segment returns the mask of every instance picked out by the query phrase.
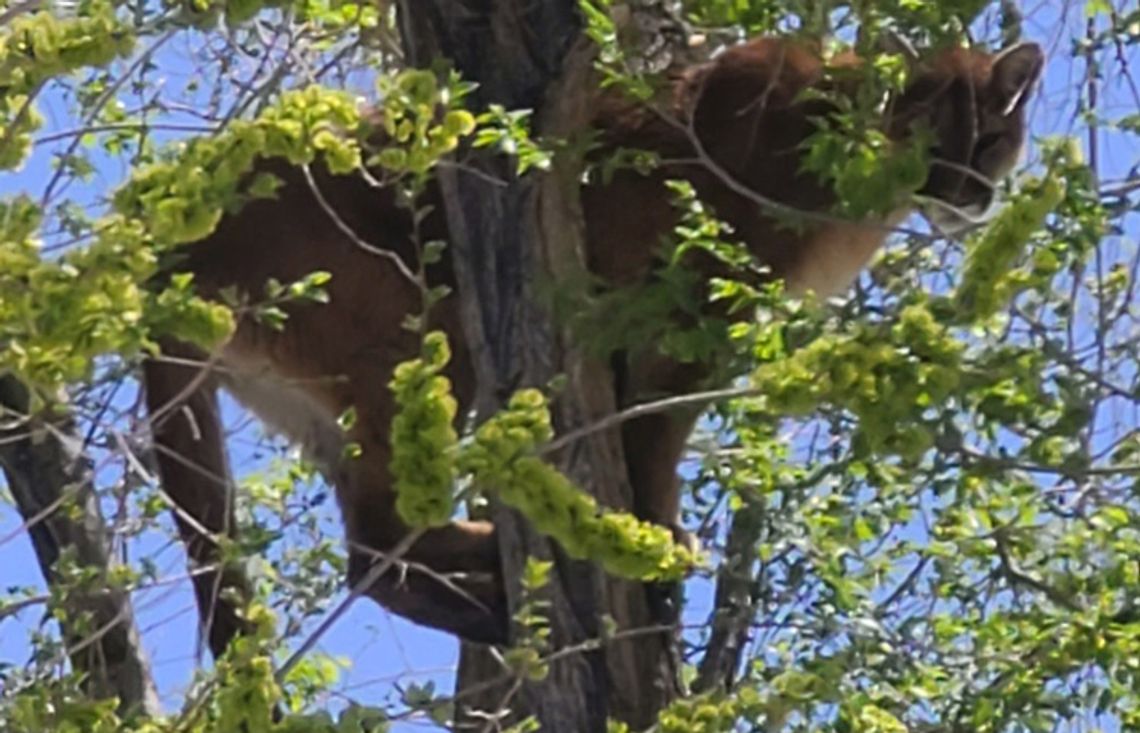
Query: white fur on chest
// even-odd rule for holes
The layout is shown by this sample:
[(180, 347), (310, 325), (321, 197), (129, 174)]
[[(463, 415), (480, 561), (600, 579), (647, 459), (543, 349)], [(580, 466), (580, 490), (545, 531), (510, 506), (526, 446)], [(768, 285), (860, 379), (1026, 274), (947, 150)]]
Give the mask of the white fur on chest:
[(803, 243), (804, 251), (798, 261), (785, 275), (786, 293), (798, 297), (812, 290), (818, 297), (825, 298), (841, 294), (849, 287), (883, 244), (891, 228), (898, 225), (907, 215), (908, 211), (898, 211), (879, 221), (872, 223), (839, 222), (828, 224)]
[(316, 400), (298, 384), (281, 378), (265, 365), (255, 365), (229, 358), (231, 354), (227, 353), (224, 362), (226, 369), (222, 383), (239, 402), (256, 414), (270, 433), (279, 434), (302, 449), (302, 454), (328, 476), (340, 460), (346, 443), (346, 436), (337, 422), (337, 415)]

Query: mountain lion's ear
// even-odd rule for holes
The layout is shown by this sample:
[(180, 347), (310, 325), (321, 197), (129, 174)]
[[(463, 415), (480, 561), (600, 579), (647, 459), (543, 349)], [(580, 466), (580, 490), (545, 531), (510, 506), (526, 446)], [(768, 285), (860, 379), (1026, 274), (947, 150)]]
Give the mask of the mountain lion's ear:
[(999, 54), (995, 60), (992, 69), (991, 87), (1000, 102), (1004, 115), (1009, 115), (1025, 102), (1029, 95), (1029, 88), (1039, 79), (1044, 63), (1044, 53), (1037, 43), (1027, 42), (1010, 47)]

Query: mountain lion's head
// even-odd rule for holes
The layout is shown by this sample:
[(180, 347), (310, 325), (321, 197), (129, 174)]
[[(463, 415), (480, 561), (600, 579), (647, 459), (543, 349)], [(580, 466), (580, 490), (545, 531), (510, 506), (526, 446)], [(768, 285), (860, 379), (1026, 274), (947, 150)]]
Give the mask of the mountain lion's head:
[(1036, 43), (1022, 43), (995, 54), (955, 47), (924, 62), (918, 60), (913, 79), (888, 112), (888, 132), (901, 138), (912, 123), (926, 124), (933, 133), (928, 179), (917, 194), (934, 200), (925, 208), (934, 223), (952, 230), (974, 221), (992, 204), (996, 184), (1015, 167), (1026, 138), (1025, 106), (1044, 65), (1044, 54)]
[[(1025, 107), (1044, 64), (1043, 52), (1036, 43), (1023, 43), (996, 53), (958, 47), (918, 54), (898, 37), (880, 39), (879, 46), (903, 53), (911, 64), (907, 87), (887, 101), (882, 128), (894, 141), (914, 140), (917, 127), (930, 133), (929, 177), (916, 193), (927, 200), (925, 207), (935, 223), (957, 226), (978, 218), (993, 202), (996, 183), (1015, 167), (1026, 137)], [(851, 94), (845, 80), (854, 78), (841, 73), (829, 80), (817, 44), (812, 41), (759, 38), (728, 49), (713, 61), (686, 72), (686, 82), (679, 89), (676, 104), (682, 118), (690, 115), (696, 132), (711, 158), (745, 185), (761, 194), (801, 209), (825, 208), (829, 195), (818, 192), (800, 164), (803, 140), (818, 128), (818, 120), (836, 109), (832, 102), (803, 94), (811, 86)], [(865, 64), (852, 50), (838, 55), (827, 62), (836, 72)], [(632, 137), (626, 144), (640, 142)]]

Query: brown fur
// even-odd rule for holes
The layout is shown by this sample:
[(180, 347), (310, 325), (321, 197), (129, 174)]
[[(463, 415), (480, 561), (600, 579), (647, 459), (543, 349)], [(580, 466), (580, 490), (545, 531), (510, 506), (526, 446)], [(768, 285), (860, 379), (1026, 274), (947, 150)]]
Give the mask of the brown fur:
[[(246, 318), (219, 356), (220, 368), (183, 408), (169, 413), (156, 428), (161, 473), (167, 491), (213, 533), (228, 529), (226, 473), (210, 391), (215, 383), (225, 385), (279, 431), (302, 444), (336, 488), (350, 543), (350, 580), (358, 578), (373, 558), (367, 550), (389, 551), (408, 531), (394, 512), (387, 435), (394, 409), (387, 387), (394, 365), (417, 354), (417, 339), (400, 327), (404, 316), (418, 307), (417, 293), (390, 262), (353, 244), (319, 205), (300, 173), (275, 160), (262, 165), (287, 182), (276, 199), (253, 202), (223, 221), (213, 236), (187, 248), (178, 269), (193, 272), (202, 293), (212, 296), (227, 285), (258, 299), (268, 277), (291, 281), (318, 269), (331, 272), (330, 304), (292, 307), (285, 330), (275, 331)], [(611, 284), (628, 284), (649, 277), (660, 242), (676, 219), (662, 180), (683, 176), (775, 276), (786, 278), (790, 291), (841, 292), (865, 265), (906, 209), (877, 222), (813, 222), (801, 231), (776, 226), (749, 197), (739, 194), (705, 165), (675, 161), (647, 175), (622, 169), (608, 183), (583, 187), (588, 267)], [(799, 92), (824, 80), (823, 64), (808, 45), (763, 38), (728, 50), (715, 61), (678, 76), (672, 112), (689, 121), (711, 160), (738, 183), (764, 197), (801, 210), (823, 212), (833, 203), (833, 194), (811, 174), (801, 173), (799, 144), (814, 128), (809, 116), (828, 112), (825, 101), (798, 101)], [(967, 165), (992, 182), (1010, 170), (1024, 140), (1023, 102), (1042, 64), (1039, 48), (1028, 44), (1007, 53), (999, 63), (992, 55), (957, 48), (918, 68), (915, 82), (891, 103), (883, 127), (894, 139), (905, 139), (913, 122), (926, 122), (936, 131), (936, 163), (921, 193), (961, 207), (988, 206), (993, 190), (962, 169)], [(493, 526), (464, 520), (428, 533), (405, 557), (433, 571), (391, 572), (368, 591), (379, 603), (418, 622), (476, 640), (501, 643), (507, 636), (507, 622)], [(679, 501), (675, 470), (698, 412), (659, 414), (625, 423), (623, 436), (637, 514), (670, 527), (678, 521)], [(322, 195), (362, 240), (389, 249), (414, 265), (410, 220), (389, 191), (373, 189), (358, 176), (333, 176), (315, 171)], [(693, 159), (694, 150), (683, 130), (646, 111), (602, 97), (597, 122), (607, 146), (650, 148), (669, 160)], [(694, 390), (706, 376), (700, 365), (675, 363), (656, 353), (632, 354), (621, 393), (626, 402)], [(454, 296), (434, 309), (435, 326), (447, 331), (455, 353), (449, 372), (462, 412), (470, 405), (475, 385)], [(193, 380), (196, 368), (152, 361), (145, 370), (149, 403), (154, 411), (179, 398)], [(424, 241), (448, 238), (437, 200), (420, 234)], [(354, 427), (342, 437), (334, 419), (352, 405), (359, 416)], [(360, 460), (342, 460), (339, 454), (346, 438), (364, 447)], [(216, 654), (236, 623), (214, 617), (221, 628), (211, 645)], [(429, 271), (434, 283), (454, 284), (446, 260)], [(452, 574), (461, 594), (439, 582), (432, 573)], [(186, 469), (186, 461), (199, 463), (213, 479)], [(199, 542), (196, 560), (209, 559)]]

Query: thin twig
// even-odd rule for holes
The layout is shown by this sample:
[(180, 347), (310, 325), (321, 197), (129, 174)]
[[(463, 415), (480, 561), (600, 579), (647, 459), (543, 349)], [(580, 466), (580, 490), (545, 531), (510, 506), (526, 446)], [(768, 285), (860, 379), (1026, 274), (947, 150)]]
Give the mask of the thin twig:
[(636, 418), (683, 407), (700, 406), (719, 400), (755, 396), (763, 393), (758, 387), (749, 386), (707, 391), (666, 398), (636, 405), (605, 417), (593, 423), (570, 432), (552, 441), (541, 449), (540, 456), (553, 453), (580, 439)]
[(424, 527), (406, 535), (393, 549), (383, 562), (374, 564), (363, 577), (351, 587), (348, 594), (322, 621), (316, 628), (275, 672), (275, 678), (279, 683), (283, 681), (291, 670), (311, 651), (320, 640), (344, 615), (355, 601), (359, 598), (388, 571), (392, 568), (395, 564), (427, 531)]
[(121, 131), (136, 131), (140, 132), (157, 130), (161, 131), (184, 132), (211, 134), (217, 133), (220, 127), (216, 126), (170, 123), (115, 123), (113, 124), (93, 125), (71, 129), (43, 135), (37, 138), (34, 144), (37, 146), (70, 138), (81, 137), (85, 135)]
[[(106, 88), (93, 104), (84, 121), (85, 126), (90, 125), (119, 90), (126, 83), (133, 73), (147, 64), (155, 53), (179, 31), (172, 27), (159, 37), (153, 44), (137, 57), (125, 71)], [(40, 200), (40, 209), (47, 209), (56, 188), (62, 180), (68, 169), (66, 165), (59, 165), (50, 179)], [(61, 157), (65, 159), (70, 158), (78, 148), (82, 140), (82, 136), (74, 138)]]
[(353, 243), (367, 252), (380, 256), (389, 260), (393, 263), (401, 274), (419, 289), (420, 285), (419, 279), (395, 252), (378, 247), (363, 240), (339, 215), (321, 192), (313, 176), (309, 165), (303, 165), (302, 170), (308, 184), (319, 204), (340, 231), (350, 238)]
[(1079, 614), (1085, 610), (1070, 597), (1047, 583), (1030, 575), (1018, 567), (1010, 554), (1005, 536), (1004, 527), (992, 533), (1001, 566), (1002, 573), (1012, 584), (1025, 586), (1040, 593), (1057, 605), (1069, 611)]

